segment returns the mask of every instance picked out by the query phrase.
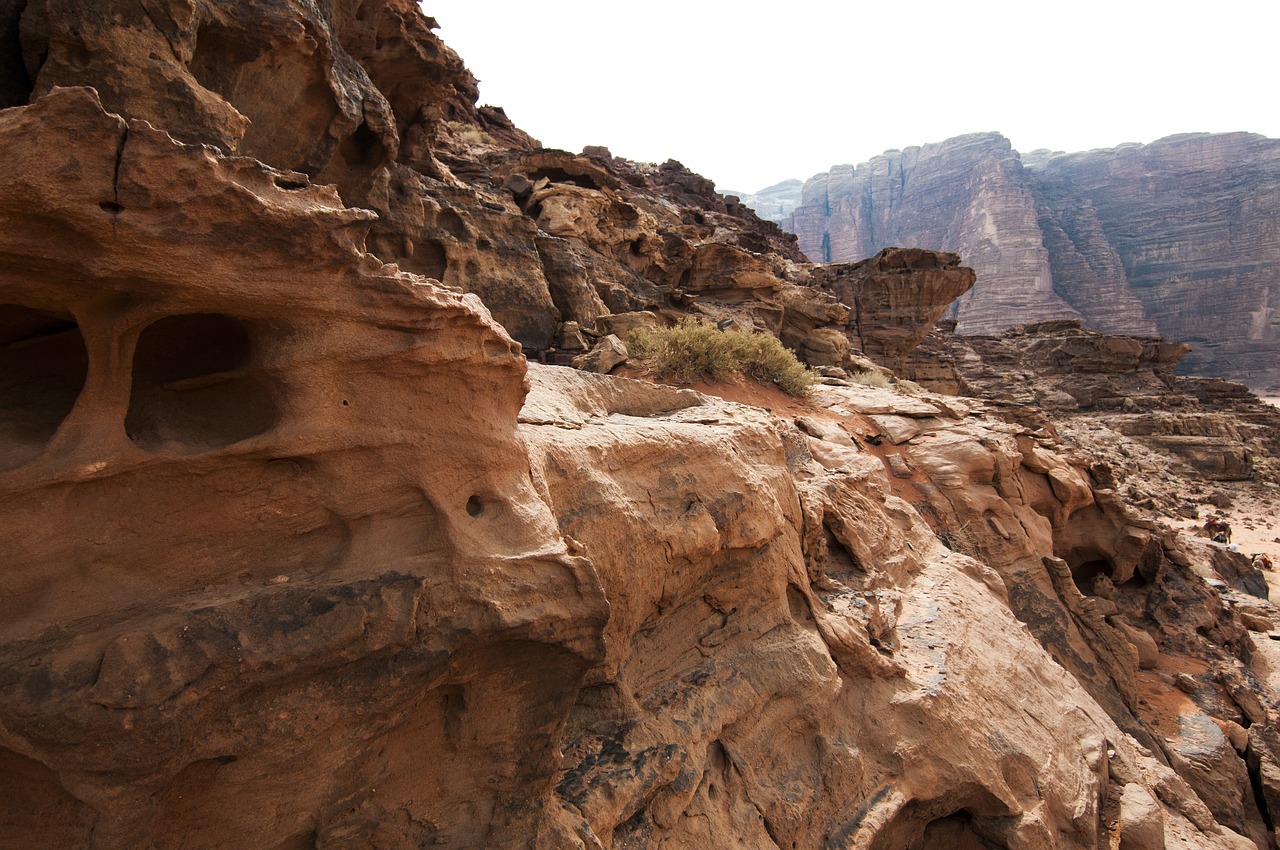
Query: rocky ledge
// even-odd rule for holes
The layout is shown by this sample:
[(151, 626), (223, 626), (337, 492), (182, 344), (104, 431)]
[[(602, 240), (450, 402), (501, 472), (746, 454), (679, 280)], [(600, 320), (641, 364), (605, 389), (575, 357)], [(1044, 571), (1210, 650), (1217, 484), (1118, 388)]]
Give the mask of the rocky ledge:
[[(1265, 572), (1229, 546), (1180, 534), (1130, 502), (1125, 476), (1072, 447), (1043, 412), (990, 390), (957, 399), (887, 376), (868, 356), (900, 357), (973, 275), (936, 253), (889, 252), (857, 267), (812, 268), (786, 239), (681, 167), (541, 150), (497, 111), (474, 108), (474, 82), (411, 2), (66, 4), (51, 0), (2, 7), (8, 54), (0, 142), (0, 551), (0, 848), (723, 847), (1271, 848), (1280, 811), (1279, 659)], [(773, 332), (827, 373), (806, 401), (757, 387), (715, 385), (716, 395), (539, 363), (584, 350), (594, 335), (685, 315)], [(1117, 381), (1160, 382), (1181, 349), (1117, 344), (1062, 327), (1035, 362), (1087, 355)], [(1199, 398), (1250, 409), (1227, 385), (1201, 384)]]

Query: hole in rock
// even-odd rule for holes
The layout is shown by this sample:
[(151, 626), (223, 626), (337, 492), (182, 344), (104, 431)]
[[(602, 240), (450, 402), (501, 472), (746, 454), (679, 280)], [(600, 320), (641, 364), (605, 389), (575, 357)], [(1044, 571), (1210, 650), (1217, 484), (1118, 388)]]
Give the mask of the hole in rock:
[(360, 125), (353, 134), (344, 139), (338, 148), (344, 163), (353, 168), (370, 169), (380, 164), (386, 155), (386, 149), (378, 135), (365, 122)]
[(448, 267), (448, 259), (444, 247), (440, 242), (433, 240), (425, 240), (416, 246), (413, 257), (407, 260), (409, 270), (437, 280), (443, 281)]
[(276, 176), (273, 181), (278, 188), (288, 191), (297, 191), (310, 187), (310, 182), (306, 179), (299, 179), (289, 178), (282, 176)]
[(1096, 578), (1102, 575), (1110, 577), (1114, 574), (1114, 564), (1098, 549), (1091, 547), (1083, 547), (1070, 550), (1063, 559), (1070, 567), (1073, 581), (1083, 595), (1093, 595), (1093, 585)]
[(483, 513), (484, 507), (482, 502), (479, 497), (474, 495), (466, 502), (466, 510), (469, 515), (473, 517), (477, 517)]
[(66, 52), (66, 56), (68, 63), (78, 70), (86, 70), (92, 62), (92, 54), (85, 46), (78, 44), (68, 45)]
[(461, 216), (455, 211), (448, 209), (443, 209), (437, 216), (436, 224), (441, 229), (460, 241), (466, 241), (469, 237), (467, 226)]
[(252, 362), (254, 346), (249, 331), (239, 320), (218, 313), (175, 315), (158, 320), (143, 330), (134, 355), (132, 392), (125, 425), (128, 436), (141, 448), (190, 454), (221, 448), (270, 430), (279, 418), (274, 391), (266, 380), (247, 371)]
[(34, 309), (18, 305), (0, 305), (0, 470), (10, 469), (31, 461), (38, 456), (72, 409), (85, 383), (88, 367), (87, 349), (77, 323), (69, 314)]
[(32, 78), (34, 74), (29, 74), (23, 58), (23, 46), (20, 36), (20, 23), (26, 2), (16, 2), (0, 3), (0, 109), (27, 104), (33, 89)]
[(625, 224), (634, 224), (639, 221), (640, 216), (636, 208), (629, 204), (621, 203), (615, 203), (614, 208), (620, 220)]
[(114, 214), (118, 214), (124, 210), (124, 207), (118, 203), (111, 201), (104, 201), (99, 203), (99, 207), (104, 211)]
[(704, 225), (706, 221), (704, 216), (700, 213), (694, 213), (693, 218), (694, 222), (698, 225)]
[(386, 262), (396, 263), (402, 270), (443, 281), (450, 265), (444, 244), (437, 240), (427, 239), (408, 244), (398, 235), (375, 234), (371, 236), (368, 242), (368, 251)]
[(948, 848), (948, 850), (1004, 850), (1006, 845), (986, 839), (975, 829), (973, 818), (967, 810), (961, 810), (948, 816), (934, 820), (925, 827), (922, 842), (913, 846), (913, 850), (927, 850), (927, 848)]
[(597, 190), (601, 188), (593, 178), (585, 174), (574, 175), (561, 168), (549, 167), (538, 169), (527, 176), (531, 183), (536, 183), (544, 177), (553, 183), (569, 183), (586, 189)]
[(1112, 566), (1110, 562), (1104, 559), (1097, 559), (1084, 562), (1072, 568), (1072, 578), (1078, 589), (1085, 595), (1092, 595), (1094, 580), (1101, 575), (1111, 576)]

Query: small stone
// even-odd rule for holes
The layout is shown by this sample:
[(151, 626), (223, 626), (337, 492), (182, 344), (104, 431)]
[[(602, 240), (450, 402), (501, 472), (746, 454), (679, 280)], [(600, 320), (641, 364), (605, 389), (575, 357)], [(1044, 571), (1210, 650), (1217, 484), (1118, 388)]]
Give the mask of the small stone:
[(1174, 683), (1177, 688), (1187, 694), (1191, 694), (1199, 690), (1200, 684), (1195, 678), (1186, 673), (1178, 673), (1174, 678)]

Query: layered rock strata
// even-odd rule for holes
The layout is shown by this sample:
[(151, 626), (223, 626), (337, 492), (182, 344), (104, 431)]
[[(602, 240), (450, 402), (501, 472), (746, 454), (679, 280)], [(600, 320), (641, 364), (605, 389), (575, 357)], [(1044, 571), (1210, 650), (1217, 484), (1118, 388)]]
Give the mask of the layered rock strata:
[(1073, 154), (1018, 154), (1003, 137), (988, 132), (886, 153), (858, 166), (839, 166), (806, 182), (801, 204), (788, 220), (804, 251), (823, 260), (856, 260), (890, 245), (910, 245), (955, 252), (979, 273), (977, 285), (954, 309), (961, 333), (988, 334), (1022, 323), (1074, 317), (1108, 333), (1164, 336), (1194, 345), (1183, 366), (1191, 374), (1238, 379), (1260, 389), (1280, 385), (1273, 284), (1280, 261), (1280, 238), (1273, 225), (1280, 200), (1280, 142), (1245, 133), (1176, 135), (1153, 143)]
[[(538, 150), (496, 110), (474, 111), (469, 77), (409, 2), (354, 2), (24, 6), (18, 31), (32, 88), (0, 119), (0, 550), (0, 848), (721, 847), (1268, 848), (1280, 798), (1274, 653), (1256, 630), (1275, 616), (1248, 565), (1225, 549), (1189, 544), (1134, 512), (1103, 473), (1039, 422), (1014, 422), (998, 404), (868, 386), (837, 376), (854, 361), (845, 304), (813, 287), (795, 246), (681, 167)], [(807, 403), (765, 393), (756, 407), (644, 382), (527, 362), (520, 338), (581, 352), (594, 333), (690, 314), (771, 330), (831, 370)], [(969, 278), (947, 258), (924, 253), (828, 272), (891, 322), (881, 337), (864, 321), (860, 344), (897, 351), (932, 315), (947, 288), (929, 274)], [(265, 80), (296, 101), (297, 123), (250, 96)]]
[[(958, 336), (950, 323), (939, 328), (900, 367), (904, 374), (933, 389), (983, 398), (1017, 421), (1031, 422), (1045, 410), (1057, 421), (1078, 421), (1135, 439), (1181, 468), (1191, 467), (1197, 476), (1220, 481), (1270, 480), (1278, 456), (1274, 429), (1280, 425), (1280, 412), (1257, 399), (1242, 386), (1224, 381), (1176, 376), (1175, 368), (1191, 347), (1157, 338), (1106, 335), (1083, 328), (1077, 319), (1019, 326), (994, 336)], [(1166, 507), (1178, 505), (1178, 493), (1167, 493)]]

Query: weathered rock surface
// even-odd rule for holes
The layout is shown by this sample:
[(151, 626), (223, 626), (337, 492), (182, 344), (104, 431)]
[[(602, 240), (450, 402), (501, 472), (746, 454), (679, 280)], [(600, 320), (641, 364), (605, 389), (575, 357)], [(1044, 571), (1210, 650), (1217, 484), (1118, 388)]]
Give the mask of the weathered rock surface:
[[(1081, 316), (1080, 308), (1068, 302), (1058, 290), (1038, 218), (1036, 197), (1015, 151), (999, 134), (973, 134), (934, 144), (888, 152), (859, 166), (838, 166), (805, 182), (802, 201), (790, 222), (808, 256), (825, 261), (849, 261), (867, 257), (889, 246), (911, 246), (955, 253), (979, 275), (972, 293), (958, 301), (955, 309), (962, 333), (981, 333), (999, 330), (1021, 322)], [(1133, 309), (1126, 314), (1125, 302), (1107, 304), (1104, 328), (1115, 331), (1147, 330), (1138, 303), (1129, 299)]]
[(959, 266), (959, 256), (914, 249), (887, 248), (868, 260), (851, 264), (832, 264), (815, 267), (809, 280), (809, 286), (834, 294), (839, 301), (850, 308), (847, 330), (865, 355), (891, 366), (900, 363), (922, 340), (955, 299), (965, 294), (974, 284), (975, 276), (973, 270)]
[[(1100, 230), (1123, 267), (1127, 286), (1164, 337), (1190, 343), (1193, 347), (1184, 364), (1190, 374), (1233, 378), (1260, 389), (1280, 386), (1280, 241), (1280, 141), (1244, 133), (1177, 135), (1149, 144), (1054, 157), (1032, 169), (1047, 213), (1069, 219), (1075, 210), (1087, 211), (1093, 242)], [(1092, 251), (1082, 239), (1076, 243), (1090, 264), (1104, 258), (1112, 270), (1115, 264), (1100, 248)], [(1055, 268), (1055, 283), (1067, 289), (1075, 289), (1079, 276)]]
[(558, 768), (554, 741), (585, 670), (599, 660), (608, 608), (588, 562), (567, 553), (554, 519), (534, 492), (514, 425), (523, 396), (524, 358), (478, 300), (399, 274), (359, 249), (371, 214), (343, 206), (333, 189), (298, 184), (301, 176), (178, 142), (144, 122), (106, 113), (90, 90), (62, 87), (26, 107), (0, 112), (0, 278), (4, 392), (0, 601), (1, 846), (26, 847), (373, 846), (391, 840), (471, 845), (492, 829), (494, 847), (536, 832)]
[(1272, 431), (1280, 422), (1280, 412), (1258, 400), (1237, 384), (1233, 393), (1225, 388), (1226, 382), (1176, 377), (1175, 368), (1190, 347), (1158, 338), (1113, 336), (1082, 328), (1077, 319), (1018, 326), (997, 336), (956, 336), (948, 326), (932, 335), (925, 346), (898, 365), (903, 374), (933, 389), (979, 396), (999, 405), (1013, 419), (1026, 420), (1026, 412), (1043, 408), (1059, 419), (1086, 421), (1090, 426), (1134, 438), (1168, 458), (1175, 458), (1209, 480), (1249, 480), (1256, 476), (1255, 460), (1277, 456)]
[[(0, 587), (0, 848), (659, 848), (1145, 847), (1273, 847), (1277, 652), (1245, 628), (1277, 617), (1251, 572), (1215, 544), (1191, 545), (1137, 514), (1088, 458), (1072, 453), (1040, 412), (1014, 416), (998, 403), (862, 386), (849, 378), (848, 306), (807, 283), (816, 274), (789, 241), (682, 167), (540, 150), (495, 110), (474, 110), (469, 77), (410, 2), (84, 5), (28, 2), (17, 29), (31, 83), (0, 119)], [(770, 330), (830, 369), (807, 403), (761, 392), (769, 409), (613, 376), (526, 362), (520, 344), (550, 357), (618, 353), (607, 335), (693, 313)], [(852, 300), (891, 324), (881, 334), (864, 321), (858, 344), (890, 354), (909, 345), (962, 274), (945, 256), (897, 253), (872, 261)], [(1087, 355), (1140, 383), (1177, 357), (1088, 339), (1054, 341), (1037, 358)], [(1196, 395), (1243, 404), (1229, 385), (1208, 383)], [(1240, 438), (1271, 433), (1260, 418)]]
[(1274, 283), (1280, 263), (1280, 234), (1273, 225), (1280, 207), (1280, 141), (1239, 133), (1177, 135), (1157, 142), (1075, 154), (1017, 154), (999, 134), (977, 134), (884, 154), (858, 166), (839, 166), (806, 182), (802, 202), (789, 221), (805, 253), (822, 260), (854, 260), (895, 244), (956, 252), (978, 275), (977, 285), (954, 309), (961, 333), (989, 334), (1018, 324), (1070, 317), (1082, 318), (1089, 327), (1115, 334), (1159, 335), (1194, 346), (1183, 367), (1190, 374), (1239, 379), (1258, 389), (1280, 386), (1280, 321)]

